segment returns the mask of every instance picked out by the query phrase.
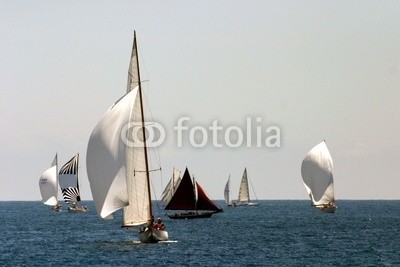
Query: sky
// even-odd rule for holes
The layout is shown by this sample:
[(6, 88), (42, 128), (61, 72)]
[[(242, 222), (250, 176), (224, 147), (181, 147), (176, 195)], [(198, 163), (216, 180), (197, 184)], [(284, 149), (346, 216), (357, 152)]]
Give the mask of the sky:
[[(0, 200), (40, 200), (39, 177), (50, 165), (57, 152), (60, 166), (76, 154), (80, 154), (79, 178), (83, 200), (92, 200), (86, 169), (86, 149), (91, 132), (105, 111), (125, 93), (134, 29), (137, 33), (142, 77), (146, 84), (144, 90), (152, 120), (163, 126), (167, 137), (151, 158), (158, 158), (162, 171), (153, 176), (154, 198), (159, 199), (160, 193), (170, 178), (174, 167), (183, 171), (187, 167), (212, 199), (223, 199), (223, 189), (230, 174), (232, 196), (236, 196), (243, 171), (245, 167), (258, 199), (309, 199), (301, 179), (300, 167), (304, 156), (312, 147), (325, 140), (333, 158), (335, 195), (337, 199), (399, 199), (400, 120), (400, 33), (400, 3), (395, 1), (129, 1), (28, 1), (0, 1), (0, 33), (2, 41), (0, 48), (0, 126)], [(189, 140), (191, 130), (201, 138), (199, 127), (206, 129), (208, 140), (203, 147), (194, 147)], [(279, 128), (279, 148), (265, 145), (268, 127)], [(178, 147), (178, 135), (174, 129), (182, 117), (190, 118), (182, 124), (189, 129), (182, 131), (182, 147)], [(221, 128), (214, 141), (210, 128), (215, 120)], [(232, 129), (242, 129), (244, 142), (240, 145)], [(241, 146), (231, 148), (224, 140), (227, 135)], [(251, 120), (251, 141), (247, 147), (247, 120)], [(215, 148), (214, 142), (223, 145)], [(257, 146), (258, 137), (262, 145)]]

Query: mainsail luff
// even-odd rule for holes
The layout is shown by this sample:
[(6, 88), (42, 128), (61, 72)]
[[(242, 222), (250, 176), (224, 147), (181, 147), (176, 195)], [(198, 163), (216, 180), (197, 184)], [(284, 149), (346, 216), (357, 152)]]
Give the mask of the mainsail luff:
[(301, 171), (303, 182), (313, 205), (316, 206), (326, 205), (330, 203), (334, 203), (334, 191), (332, 169), (333, 171), (333, 161), (325, 142), (325, 140), (311, 149), (307, 154), (302, 162)]

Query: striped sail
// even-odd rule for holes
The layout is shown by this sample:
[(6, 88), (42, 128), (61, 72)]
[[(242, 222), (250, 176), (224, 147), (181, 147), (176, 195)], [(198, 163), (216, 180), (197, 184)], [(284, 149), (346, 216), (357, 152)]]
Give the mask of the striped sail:
[(312, 148), (307, 154), (302, 162), (301, 171), (303, 182), (311, 200), (314, 206), (320, 206), (325, 204), (334, 203), (334, 191), (332, 169), (333, 171), (333, 161), (325, 142), (324, 141)]
[(50, 205), (53, 206), (57, 204), (58, 203), (57, 198), (57, 192), (58, 188), (57, 179), (57, 155), (56, 155), (50, 168), (45, 171), (41, 176), (39, 180), (39, 186), (42, 198), (42, 202), (46, 205)]
[(59, 172), (59, 182), (64, 201), (68, 203), (71, 202), (77, 202), (81, 201), (80, 196), (78, 180), (78, 166), (79, 154), (75, 156), (62, 166)]

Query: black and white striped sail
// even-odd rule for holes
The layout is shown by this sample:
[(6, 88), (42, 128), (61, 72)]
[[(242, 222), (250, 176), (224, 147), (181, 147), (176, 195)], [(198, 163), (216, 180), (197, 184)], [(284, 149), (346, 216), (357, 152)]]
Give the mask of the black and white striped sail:
[(68, 203), (71, 202), (78, 202), (81, 200), (80, 196), (78, 178), (78, 168), (79, 154), (75, 156), (62, 166), (59, 172), (59, 182), (64, 201)]
[(42, 202), (47, 205), (53, 206), (57, 204), (58, 203), (57, 196), (58, 185), (57, 174), (57, 155), (56, 155), (50, 168), (45, 171), (41, 176), (39, 180), (39, 186), (42, 198)]
[(301, 170), (303, 182), (311, 200), (314, 206), (320, 206), (325, 204), (334, 203), (334, 191), (332, 169), (333, 171), (333, 161), (326, 144), (324, 141), (312, 148), (306, 155), (302, 163)]
[[(111, 107), (107, 110), (94, 129), (90, 137), (87, 150), (87, 172), (93, 197), (98, 214), (103, 218), (124, 207), (124, 217), (123, 225), (127, 226), (144, 224), (151, 221), (150, 198), (148, 194), (148, 188), (149, 186), (146, 175), (145, 156), (142, 132), (138, 127), (141, 120), (140, 106), (140, 95), (137, 87), (131, 90)], [(134, 134), (136, 138), (132, 140)]]

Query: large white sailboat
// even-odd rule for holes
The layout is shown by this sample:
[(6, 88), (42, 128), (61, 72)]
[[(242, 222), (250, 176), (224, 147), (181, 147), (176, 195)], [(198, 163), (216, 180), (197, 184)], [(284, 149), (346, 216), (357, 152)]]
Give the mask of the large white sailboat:
[(105, 113), (92, 132), (89, 141), (87, 151), (87, 172), (93, 197), (97, 212), (101, 218), (109, 218), (115, 211), (123, 209), (123, 226), (141, 227), (139, 234), (139, 240), (144, 243), (151, 243), (168, 240), (168, 233), (165, 229), (153, 227), (153, 213), (151, 197), (148, 156), (147, 151), (144, 110), (143, 105), (136, 37), (135, 32), (128, 76), (127, 93), (113, 104)]
[(247, 169), (245, 168), (243, 173), (240, 185), (238, 198), (237, 202), (234, 203), (234, 206), (257, 206), (258, 204), (258, 202), (251, 202), (249, 190), (249, 180), (247, 174)]
[(336, 208), (334, 195), (333, 176), (332, 172), (333, 168), (333, 161), (326, 144), (325, 140), (311, 149), (306, 155), (301, 166), (301, 173), (304, 185), (311, 200), (312, 205), (320, 209), (325, 212), (333, 213)]
[(42, 200), (43, 204), (47, 205), (52, 206), (52, 209), (56, 211), (61, 211), (62, 207), (58, 202), (58, 159), (57, 154), (56, 154), (50, 168), (45, 171), (41, 176), (39, 180), (39, 186), (42, 198)]
[(79, 154), (77, 154), (66, 163), (62, 166), (59, 172), (59, 181), (63, 197), (66, 203), (69, 203), (68, 211), (77, 213), (78, 212), (85, 212), (89, 209), (85, 206), (78, 206), (81, 199), (79, 187), (78, 167), (79, 161)]

